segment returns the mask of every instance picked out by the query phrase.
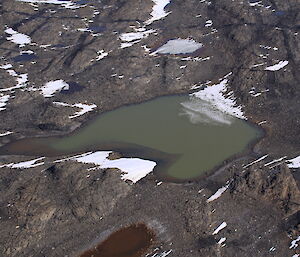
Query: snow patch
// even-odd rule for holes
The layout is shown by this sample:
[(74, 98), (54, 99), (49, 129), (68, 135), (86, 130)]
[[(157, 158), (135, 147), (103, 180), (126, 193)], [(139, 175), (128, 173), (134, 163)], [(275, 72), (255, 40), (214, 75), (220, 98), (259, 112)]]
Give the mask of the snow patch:
[(297, 157), (289, 160), (286, 162), (290, 162), (286, 165), (290, 168), (295, 168), (293, 169), (298, 168), (300, 168), (300, 156)]
[(201, 48), (202, 46), (203, 48), (203, 44), (197, 42), (192, 39), (185, 39), (177, 38), (179, 39), (174, 39), (170, 40), (165, 44), (152, 53), (151, 54), (151, 55), (160, 54), (185, 54), (192, 53)]
[(10, 97), (10, 95), (6, 95), (0, 94), (0, 111), (2, 111), (6, 109), (5, 105), (6, 106), (8, 101)]
[(211, 27), (213, 24), (212, 20), (207, 20), (205, 24), (205, 27)]
[(85, 104), (79, 103), (78, 104), (74, 104), (73, 107), (81, 108), (81, 110), (77, 112), (70, 116), (68, 117), (71, 119), (72, 119), (85, 114), (86, 113), (91, 111), (97, 107), (97, 105), (93, 104), (87, 105), (89, 104)]
[(185, 57), (180, 60), (185, 61), (193, 61), (200, 62), (210, 60), (211, 58), (210, 56), (204, 57), (194, 57), (188, 56), (190, 57)]
[(263, 7), (262, 1), (257, 1), (259, 2), (249, 2), (249, 4), (251, 7), (260, 6), (258, 7)]
[(148, 37), (151, 33), (155, 32), (157, 30), (149, 29), (151, 30), (147, 30), (143, 27), (141, 28), (134, 28), (135, 32), (124, 33), (120, 35), (120, 40), (122, 41), (121, 46), (121, 48), (126, 48), (131, 46), (139, 42), (144, 38)]
[(111, 151), (99, 151), (95, 152), (89, 152), (82, 155), (76, 156), (61, 160), (55, 161), (58, 162), (72, 160), (83, 163), (93, 164), (98, 166), (102, 169), (109, 168), (116, 168), (122, 171), (121, 179), (125, 180), (129, 180), (135, 183), (144, 177), (148, 174), (153, 171), (153, 170), (156, 165), (156, 163), (152, 161), (135, 158), (123, 158), (112, 160), (108, 159), (109, 155), (110, 155)]
[(164, 251), (160, 253), (154, 253), (156, 254), (149, 256), (151, 255), (146, 255), (146, 257), (149, 257), (147, 256), (152, 257), (165, 257), (169, 255), (172, 251), (173, 250), (168, 250), (170, 251)]
[(209, 198), (208, 198), (206, 202), (208, 203), (213, 201), (217, 199), (228, 189), (229, 185), (227, 185), (217, 190), (215, 194), (214, 194)]
[(22, 162), (14, 164), (14, 163), (7, 164), (0, 166), (0, 168), (5, 167), (11, 168), (14, 169), (23, 169), (33, 168), (44, 164), (44, 162), (39, 162), (45, 158), (46, 157), (42, 157), (32, 160)]
[(249, 94), (253, 97), (257, 97), (263, 94), (264, 93), (266, 93), (270, 91), (271, 90), (267, 89), (260, 91), (256, 91), (255, 88), (251, 88), (253, 89), (249, 91)]
[(275, 163), (280, 162), (285, 159), (286, 159), (287, 156), (283, 156), (285, 157), (282, 157), (278, 159), (273, 160), (269, 162), (264, 165), (265, 167), (270, 166), (270, 165)]
[(261, 161), (267, 157), (269, 156), (267, 155), (269, 154), (265, 155), (250, 163), (242, 167), (244, 168), (248, 168), (249, 166), (253, 166), (252, 165)]
[(233, 94), (233, 92), (229, 92), (229, 93), (225, 95), (227, 88), (228, 79), (224, 78), (219, 84), (214, 84), (216, 85), (209, 86), (204, 89), (192, 94), (191, 95), (196, 97), (208, 103), (218, 110), (234, 117), (236, 117), (242, 119), (247, 119), (244, 115), (242, 111), (242, 107), (236, 105), (235, 98)]
[(18, 45), (20, 46), (18, 47), (23, 47), (27, 44), (30, 44), (31, 42), (31, 38), (28, 36), (24, 34), (20, 33), (16, 31), (11, 28), (7, 28), (4, 32), (12, 36), (7, 37), (7, 41), (8, 40)]
[(69, 89), (69, 85), (65, 82), (62, 80), (58, 80), (54, 81), (50, 81), (45, 84), (40, 90), (41, 90), (44, 97), (50, 97), (54, 96), (54, 95), (57, 91), (59, 92), (64, 89), (64, 90), (68, 90)]
[(224, 245), (225, 240), (226, 242), (226, 237), (224, 237), (220, 239), (217, 243), (222, 246), (223, 245)]
[(202, 123), (213, 124), (217, 125), (220, 124), (224, 124), (229, 125), (232, 123), (233, 117), (217, 109), (208, 102), (207, 102), (195, 97), (190, 97), (189, 101), (183, 102), (181, 104), (182, 108), (183, 107), (181, 115), (187, 116), (190, 122), (194, 124)]
[(167, 5), (172, 1), (170, 0), (152, 0), (154, 3), (154, 5), (152, 9), (151, 16), (153, 16), (144, 23), (147, 25), (149, 25), (155, 21), (159, 20), (165, 17), (171, 13), (172, 12), (167, 12), (164, 10)]
[(80, 108), (81, 110), (77, 112), (76, 112), (72, 115), (69, 116), (70, 119), (72, 119), (85, 114), (86, 113), (91, 111), (97, 107), (97, 105), (93, 104), (84, 104), (80, 103), (74, 104), (70, 104), (59, 102), (52, 102), (56, 105), (60, 106), (73, 107)]
[(1, 65), (0, 67), (1, 69), (5, 69), (5, 70), (9, 69), (13, 67), (11, 64), (4, 64), (6, 65)]
[(108, 57), (108, 53), (103, 50), (101, 50), (97, 52), (98, 55), (95, 60), (98, 61), (106, 57), (107, 55)]
[(250, 66), (250, 68), (253, 68), (265, 65), (267, 63), (265, 62), (263, 63), (255, 64)]
[(1, 137), (12, 134), (14, 132), (8, 131), (7, 132), (1, 133), (0, 132), (0, 137)]
[(216, 228), (213, 233), (213, 235), (215, 235), (219, 233), (220, 231), (226, 227), (227, 227), (227, 223), (225, 222), (224, 222)]
[(22, 74), (18, 75), (12, 68), (13, 66), (11, 64), (8, 64), (0, 66), (0, 69), (2, 69), (6, 70), (9, 74), (11, 76), (16, 77), (17, 84), (16, 85), (11, 87), (5, 88), (0, 89), (0, 92), (4, 92), (9, 91), (16, 89), (21, 88), (26, 86), (28, 81), (28, 74)]
[(300, 240), (300, 236), (297, 237), (299, 238), (297, 238), (291, 242), (291, 244), (289, 248), (292, 249), (296, 249), (298, 247), (298, 243)]
[(288, 65), (289, 62), (287, 61), (280, 61), (280, 62), (274, 65), (266, 67), (265, 70), (270, 71), (277, 71), (281, 69), (287, 65)]
[(80, 5), (75, 3), (71, 1), (63, 0), (17, 0), (15, 1), (29, 3), (34, 3), (38, 4), (40, 3), (51, 4), (55, 4), (60, 5), (65, 8), (68, 9), (76, 9), (87, 6), (85, 5)]

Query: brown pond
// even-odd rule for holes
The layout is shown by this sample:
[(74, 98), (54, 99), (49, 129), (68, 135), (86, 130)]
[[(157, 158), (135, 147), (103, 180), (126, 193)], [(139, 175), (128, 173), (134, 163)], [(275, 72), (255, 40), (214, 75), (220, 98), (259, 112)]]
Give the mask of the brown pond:
[(82, 253), (79, 257), (139, 257), (146, 253), (152, 244), (155, 237), (154, 232), (148, 228), (145, 224), (135, 224), (130, 226), (123, 228), (117, 231), (112, 234), (105, 240), (94, 247)]

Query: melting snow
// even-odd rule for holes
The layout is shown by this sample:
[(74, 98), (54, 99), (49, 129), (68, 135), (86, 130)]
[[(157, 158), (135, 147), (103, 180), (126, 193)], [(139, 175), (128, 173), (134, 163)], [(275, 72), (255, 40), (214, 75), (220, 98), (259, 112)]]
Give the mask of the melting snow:
[(300, 156), (297, 157), (289, 160), (287, 161), (290, 162), (287, 166), (290, 168), (300, 168)]
[(218, 228), (217, 227), (213, 233), (213, 235), (216, 235), (217, 234), (228, 225), (227, 224), (226, 222), (223, 222)]
[(0, 66), (1, 69), (5, 69), (11, 76), (16, 77), (17, 85), (12, 87), (6, 88), (4, 88), (0, 89), (0, 92), (10, 91), (16, 89), (21, 88), (26, 86), (28, 81), (28, 74), (22, 74), (18, 75), (13, 69), (10, 68), (14, 67), (10, 64), (8, 64)]
[(267, 62), (263, 62), (265, 63), (255, 64), (249, 67), (252, 68), (253, 68), (265, 65), (266, 63)]
[(209, 86), (204, 89), (192, 94), (192, 96), (194, 96), (208, 103), (214, 107), (216, 109), (234, 117), (236, 117), (242, 119), (246, 119), (246, 118), (243, 113), (242, 110), (241, 106), (236, 106), (235, 98), (232, 91), (225, 96), (224, 95), (227, 90), (227, 86), (228, 80), (229, 79), (225, 78), (218, 84), (214, 84), (216, 85)]
[(103, 50), (101, 50), (97, 52), (98, 56), (96, 57), (96, 61), (98, 61), (102, 59), (108, 55), (108, 53)]
[(300, 236), (298, 236), (298, 238), (292, 241), (290, 247), (288, 248), (292, 249), (296, 249), (298, 247), (298, 243), (300, 240)]
[(222, 238), (218, 241), (219, 246), (220, 245), (224, 245), (222, 244), (226, 241), (226, 237), (224, 237)]
[(54, 95), (57, 91), (61, 92), (60, 91), (64, 89), (64, 90), (68, 90), (69, 89), (69, 85), (65, 82), (62, 80), (57, 80), (55, 81), (51, 81), (46, 83), (41, 89), (42, 93), (44, 97), (50, 97), (54, 96)]
[(151, 15), (152, 17), (145, 22), (146, 25), (150, 25), (152, 23), (157, 20), (159, 20), (165, 17), (171, 13), (172, 12), (167, 12), (164, 10), (167, 5), (172, 1), (170, 0), (152, 0), (154, 3), (154, 5), (152, 9)]
[(286, 159), (287, 156), (283, 156), (285, 157), (282, 157), (278, 159), (273, 160), (269, 162), (264, 165), (266, 167), (274, 163), (280, 162), (281, 161), (285, 159)]
[(87, 6), (85, 5), (79, 5), (71, 1), (63, 0), (15, 0), (19, 2), (32, 3), (38, 3), (55, 4), (60, 5), (65, 8), (70, 9), (75, 9)]
[(44, 159), (46, 157), (41, 157), (33, 160), (27, 161), (26, 161), (14, 164), (14, 163), (7, 164), (0, 166), (0, 168), (4, 167), (8, 167), (14, 169), (31, 168), (33, 168), (44, 164), (44, 162), (38, 162)]
[(91, 152), (85, 154), (56, 161), (57, 162), (65, 161), (70, 160), (74, 160), (83, 163), (87, 163), (94, 164), (98, 166), (103, 169), (108, 168), (116, 168), (122, 171), (121, 179), (125, 180), (129, 180), (135, 183), (144, 177), (148, 174), (153, 171), (153, 170), (156, 165), (156, 163), (152, 161), (135, 158), (122, 158), (113, 160), (107, 159), (111, 151), (98, 151), (93, 153)]
[(195, 97), (191, 97), (188, 101), (181, 103), (182, 107), (183, 107), (182, 111), (184, 111), (179, 115), (183, 115), (188, 117), (190, 122), (194, 124), (201, 123), (215, 124), (216, 125), (221, 124), (225, 124), (229, 125), (232, 123), (233, 117), (217, 109), (208, 102), (207, 102)]
[(6, 107), (5, 107), (10, 97), (10, 95), (6, 95), (0, 94), (0, 111), (2, 111), (6, 109)]
[(183, 39), (177, 38), (179, 39), (174, 39), (170, 40), (165, 44), (152, 53), (151, 55), (160, 54), (183, 54), (192, 53), (199, 49), (204, 45), (202, 44), (197, 42), (192, 39)]
[(254, 97), (256, 97), (262, 95), (262, 94), (270, 91), (271, 90), (267, 89), (263, 90), (259, 92), (257, 92), (253, 87), (253, 89), (249, 91), (250, 95)]
[(154, 253), (156, 254), (149, 256), (151, 255), (146, 255), (146, 257), (148, 256), (153, 257), (165, 257), (169, 255), (172, 251), (173, 250), (168, 250), (170, 251), (164, 251), (160, 253)]
[(267, 155), (269, 154), (265, 155), (254, 161), (242, 167), (245, 168), (246, 168), (254, 164), (259, 162), (269, 156)]
[(30, 44), (31, 42), (31, 38), (28, 36), (24, 34), (20, 33), (16, 31), (11, 28), (7, 28), (4, 32), (12, 36), (8, 37), (7, 36), (7, 41), (8, 40), (14, 43), (19, 45), (19, 47), (23, 47), (27, 44)]
[(123, 41), (121, 44), (121, 48), (124, 48), (129, 47), (139, 42), (140, 42), (140, 40), (147, 37), (152, 33), (156, 31), (157, 30), (149, 29), (151, 30), (147, 30), (144, 28), (134, 28), (135, 32), (124, 33), (120, 35), (121, 42), (122, 41)]
[(259, 2), (249, 2), (249, 5), (253, 7), (256, 6), (264, 7), (263, 6), (262, 1), (257, 1)]
[(280, 61), (279, 63), (265, 68), (265, 70), (272, 71), (277, 71), (281, 69), (287, 65), (288, 65), (289, 62), (287, 61)]
[(1, 65), (0, 67), (1, 69), (5, 69), (5, 70), (9, 69), (13, 67), (11, 64), (7, 64), (5, 65)]
[(8, 132), (0, 133), (0, 137), (1, 137), (12, 134), (14, 132), (6, 131)]
[(213, 25), (213, 24), (212, 20), (207, 20), (205, 26), (205, 27), (209, 27)]
[(210, 60), (211, 57), (209, 56), (202, 58), (204, 57), (192, 57), (188, 56), (190, 57), (185, 57), (180, 60), (185, 61), (195, 61), (200, 62)]
[(263, 48), (269, 50), (271, 49), (275, 51), (278, 51), (278, 48), (276, 47), (267, 46), (263, 45), (260, 45), (260, 48)]
[(76, 112), (72, 115), (69, 116), (70, 119), (72, 119), (85, 114), (86, 113), (91, 111), (97, 107), (97, 105), (93, 104), (84, 104), (80, 103), (74, 104), (70, 104), (59, 102), (52, 102), (55, 104), (60, 106), (75, 107), (80, 108), (81, 110), (77, 112)]
[(207, 203), (208, 203), (217, 199), (228, 189), (229, 185), (227, 185), (217, 190), (215, 194), (214, 194), (209, 198), (207, 199)]
[(93, 104), (89, 105), (87, 104), (77, 103), (79, 104), (74, 104), (73, 107), (77, 107), (82, 109), (81, 110), (77, 112), (70, 116), (68, 117), (71, 119), (82, 115), (86, 113), (91, 111), (97, 107), (97, 105)]

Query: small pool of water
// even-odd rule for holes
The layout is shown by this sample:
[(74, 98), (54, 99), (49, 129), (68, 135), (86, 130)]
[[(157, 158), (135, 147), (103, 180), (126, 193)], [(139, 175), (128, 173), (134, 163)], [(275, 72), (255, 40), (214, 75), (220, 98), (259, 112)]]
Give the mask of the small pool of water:
[(153, 231), (147, 228), (146, 224), (135, 224), (128, 227), (123, 228), (117, 231), (112, 234), (104, 241), (100, 243), (94, 247), (84, 252), (78, 257), (138, 257), (143, 256), (152, 244), (155, 236)]
[[(130, 156), (151, 159), (159, 162), (155, 170), (163, 177), (184, 180), (198, 177), (220, 165), (225, 160), (245, 150), (250, 142), (257, 139), (262, 133), (244, 121), (216, 111), (212, 111), (207, 108), (208, 103), (198, 100), (197, 104), (187, 104), (192, 100), (187, 96), (170, 96), (160, 98), (139, 104), (127, 106), (102, 114), (87, 125), (67, 136), (59, 137), (25, 139), (14, 142), (0, 149), (0, 154), (16, 154), (46, 156), (55, 156), (92, 150), (117, 150)], [(215, 119), (209, 119), (212, 114)]]
[(22, 54), (12, 58), (12, 61), (17, 62), (25, 62), (32, 61), (38, 58), (37, 57), (35, 54), (24, 53)]

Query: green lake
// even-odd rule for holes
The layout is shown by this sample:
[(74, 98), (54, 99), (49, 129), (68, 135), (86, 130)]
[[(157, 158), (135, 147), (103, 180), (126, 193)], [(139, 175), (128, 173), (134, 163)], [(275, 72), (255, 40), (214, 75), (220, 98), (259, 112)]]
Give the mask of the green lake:
[[(102, 114), (85, 126), (68, 135), (61, 137), (37, 138), (30, 138), (17, 141), (5, 146), (0, 149), (0, 154), (16, 154), (46, 156), (58, 156), (92, 150), (117, 150), (128, 156), (151, 159), (158, 162), (157, 169), (163, 176), (181, 180), (196, 178), (218, 166), (225, 160), (246, 150), (248, 145), (261, 136), (261, 132), (244, 121), (215, 111), (207, 110), (208, 104), (197, 100), (195, 109), (189, 107), (189, 103), (193, 103), (189, 96), (167, 96), (139, 104), (127, 106)], [(217, 119), (210, 119), (210, 115), (217, 116)]]

